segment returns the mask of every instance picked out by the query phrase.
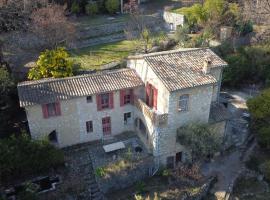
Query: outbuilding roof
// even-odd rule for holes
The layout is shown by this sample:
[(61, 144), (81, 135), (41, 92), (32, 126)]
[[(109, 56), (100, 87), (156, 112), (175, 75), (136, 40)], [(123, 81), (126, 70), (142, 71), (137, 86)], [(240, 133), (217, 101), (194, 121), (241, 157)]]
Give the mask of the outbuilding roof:
[(169, 91), (173, 91), (186, 88), (189, 88), (202, 85), (212, 84), (217, 82), (216, 78), (210, 74), (203, 74), (203, 68), (204, 62), (206, 58), (211, 58), (211, 68), (224, 67), (228, 64), (224, 61), (211, 50), (208, 48), (192, 48), (190, 49), (181, 49), (170, 51), (161, 52), (142, 55), (132, 56), (128, 59), (144, 59), (147, 63), (153, 70), (163, 83)]
[(65, 100), (83, 96), (86, 96), (94, 94), (107, 92), (114, 91), (127, 88), (131, 88), (143, 85), (144, 84), (140, 78), (133, 69), (121, 69), (120, 70), (106, 71), (93, 74), (84, 75), (65, 78), (54, 78), (44, 79), (36, 81), (30, 81), (22, 82), (18, 84), (18, 93), (20, 101), (20, 105), (23, 107), (38, 104), (42, 104), (54, 102), (58, 100)]

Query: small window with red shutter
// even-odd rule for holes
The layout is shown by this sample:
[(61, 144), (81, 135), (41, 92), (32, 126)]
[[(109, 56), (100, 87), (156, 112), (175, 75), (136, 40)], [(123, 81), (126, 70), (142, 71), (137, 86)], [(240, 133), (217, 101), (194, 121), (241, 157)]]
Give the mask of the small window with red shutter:
[(120, 106), (123, 106), (127, 104), (132, 104), (133, 102), (133, 89), (129, 89), (127, 90), (121, 90), (120, 93)]
[(106, 109), (108, 108), (112, 109), (113, 107), (113, 92), (109, 93), (99, 94), (97, 96), (97, 109), (100, 110)]
[(57, 116), (60, 116), (61, 114), (60, 102), (56, 102), (54, 103), (50, 103), (42, 105), (43, 117), (46, 118)]

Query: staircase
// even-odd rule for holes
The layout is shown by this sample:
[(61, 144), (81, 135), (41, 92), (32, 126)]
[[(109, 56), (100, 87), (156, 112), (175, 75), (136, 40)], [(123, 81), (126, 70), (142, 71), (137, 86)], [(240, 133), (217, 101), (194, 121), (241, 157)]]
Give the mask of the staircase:
[[(92, 161), (91, 164), (90, 162), (88, 166), (89, 168), (89, 172), (88, 177), (87, 175), (84, 179), (89, 186), (90, 200), (105, 200), (105, 198), (103, 194), (100, 190), (95, 177), (94, 170), (92, 165)], [(90, 152), (89, 153), (89, 157), (91, 161), (91, 159)]]

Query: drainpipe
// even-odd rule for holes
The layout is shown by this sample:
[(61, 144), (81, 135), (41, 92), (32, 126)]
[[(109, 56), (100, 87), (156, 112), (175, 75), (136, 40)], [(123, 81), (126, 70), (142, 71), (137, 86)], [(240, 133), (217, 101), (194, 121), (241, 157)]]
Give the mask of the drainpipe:
[(222, 68), (220, 75), (218, 86), (218, 90), (217, 99), (217, 103), (221, 102), (220, 101), (220, 93), (222, 80), (223, 69), (225, 68)]

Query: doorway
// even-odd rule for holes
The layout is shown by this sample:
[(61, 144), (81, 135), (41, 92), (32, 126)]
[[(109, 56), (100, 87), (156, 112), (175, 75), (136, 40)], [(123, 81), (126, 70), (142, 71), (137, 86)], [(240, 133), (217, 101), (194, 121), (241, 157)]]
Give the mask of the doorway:
[(182, 162), (182, 152), (178, 152), (177, 154), (176, 152), (175, 160), (176, 165), (177, 164), (181, 162)]

